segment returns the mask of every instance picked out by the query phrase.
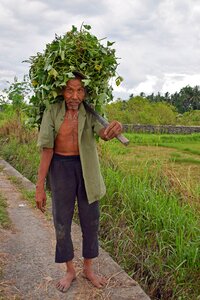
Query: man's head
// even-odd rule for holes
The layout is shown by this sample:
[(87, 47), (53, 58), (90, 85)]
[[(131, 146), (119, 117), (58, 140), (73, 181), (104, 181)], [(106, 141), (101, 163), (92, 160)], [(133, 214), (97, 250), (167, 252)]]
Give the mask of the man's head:
[(68, 80), (66, 85), (63, 90), (63, 96), (66, 102), (68, 109), (70, 109), (77, 110), (80, 104), (85, 98), (86, 92), (83, 84), (81, 80), (81, 77), (76, 76), (75, 78)]

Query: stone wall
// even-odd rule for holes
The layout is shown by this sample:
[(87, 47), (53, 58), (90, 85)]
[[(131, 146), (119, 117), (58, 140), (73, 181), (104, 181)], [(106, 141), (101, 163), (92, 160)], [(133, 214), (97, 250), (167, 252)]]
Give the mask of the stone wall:
[(146, 133), (160, 133), (179, 134), (183, 134), (200, 133), (200, 126), (184, 126), (176, 125), (178, 126), (170, 125), (149, 125), (131, 124), (123, 124), (124, 132)]

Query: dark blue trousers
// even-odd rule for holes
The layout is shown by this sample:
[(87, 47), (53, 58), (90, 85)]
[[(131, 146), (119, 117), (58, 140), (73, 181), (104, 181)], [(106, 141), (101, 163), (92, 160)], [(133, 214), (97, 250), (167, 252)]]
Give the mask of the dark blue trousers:
[(79, 156), (65, 156), (54, 154), (49, 171), (49, 176), (52, 195), (52, 207), (53, 217), (56, 235), (56, 247), (55, 262), (60, 263), (69, 261), (73, 259), (74, 255), (73, 245), (71, 237), (71, 227), (75, 204), (75, 200), (77, 199), (78, 205), (78, 210), (82, 234), (82, 254), (84, 258), (93, 258), (98, 256), (99, 250), (98, 240), (99, 218), (99, 205), (98, 200), (91, 204), (88, 203), (82, 172), (81, 164)]

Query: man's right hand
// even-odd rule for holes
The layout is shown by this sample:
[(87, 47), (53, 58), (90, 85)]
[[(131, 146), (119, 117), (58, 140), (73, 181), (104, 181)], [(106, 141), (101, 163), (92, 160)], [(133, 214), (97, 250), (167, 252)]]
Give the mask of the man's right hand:
[(42, 211), (43, 213), (45, 212), (46, 204), (46, 198), (47, 200), (46, 194), (44, 188), (45, 187), (36, 187), (35, 202), (36, 200), (36, 207)]
[(44, 148), (41, 153), (40, 166), (39, 164), (38, 177), (36, 187), (36, 193), (35, 197), (36, 203), (37, 208), (41, 210), (43, 212), (45, 211), (46, 203), (46, 194), (44, 188), (45, 179), (51, 162), (53, 154), (53, 149), (49, 148)]

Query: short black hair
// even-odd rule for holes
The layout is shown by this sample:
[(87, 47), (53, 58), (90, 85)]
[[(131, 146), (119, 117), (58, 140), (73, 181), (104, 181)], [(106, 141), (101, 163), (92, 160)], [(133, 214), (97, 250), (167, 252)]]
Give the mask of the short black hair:
[(86, 78), (81, 72), (75, 71), (74, 70), (73, 74), (75, 77), (76, 78), (81, 80)]

